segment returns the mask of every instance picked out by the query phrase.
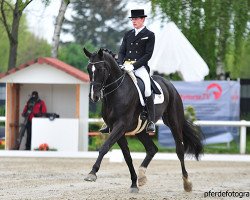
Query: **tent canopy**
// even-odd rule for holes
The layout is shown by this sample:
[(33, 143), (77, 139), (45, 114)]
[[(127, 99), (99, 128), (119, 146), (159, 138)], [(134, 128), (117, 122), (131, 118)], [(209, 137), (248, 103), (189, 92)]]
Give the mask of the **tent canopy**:
[(163, 73), (168, 74), (178, 72), (182, 77), (184, 81), (199, 81), (204, 80), (204, 77), (210, 72), (207, 65), (191, 44), (174, 23), (171, 22), (165, 25), (165, 26), (159, 34), (156, 34), (156, 40), (155, 45), (154, 52), (150, 61), (149, 60), (149, 65), (152, 71), (158, 71), (159, 73)]

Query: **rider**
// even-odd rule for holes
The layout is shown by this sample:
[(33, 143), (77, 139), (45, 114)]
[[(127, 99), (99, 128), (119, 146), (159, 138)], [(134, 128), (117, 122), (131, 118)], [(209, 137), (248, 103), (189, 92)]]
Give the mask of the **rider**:
[[(148, 120), (149, 122), (146, 128), (146, 132), (155, 132), (155, 123), (154, 125), (155, 116), (154, 103), (151, 89), (150, 76), (149, 74), (150, 70), (148, 63), (153, 53), (155, 41), (155, 37), (154, 33), (148, 30), (144, 25), (145, 17), (148, 17), (144, 13), (144, 9), (137, 9), (135, 10), (131, 10), (131, 17), (128, 17), (131, 19), (134, 29), (131, 30), (125, 33), (119, 52), (118, 57), (118, 63), (125, 71), (129, 72), (134, 71), (134, 74), (142, 79), (144, 83), (145, 87), (145, 100), (146, 106), (148, 113)], [(104, 133), (109, 132), (109, 127), (105, 127), (99, 130)]]

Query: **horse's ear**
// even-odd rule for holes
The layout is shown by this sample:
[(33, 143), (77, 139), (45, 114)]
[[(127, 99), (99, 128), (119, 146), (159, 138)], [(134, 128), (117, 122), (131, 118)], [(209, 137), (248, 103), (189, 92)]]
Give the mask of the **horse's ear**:
[(84, 46), (83, 50), (85, 55), (89, 58), (92, 56), (92, 52), (91, 54)]
[(98, 54), (100, 57), (103, 57), (103, 49), (99, 49)]

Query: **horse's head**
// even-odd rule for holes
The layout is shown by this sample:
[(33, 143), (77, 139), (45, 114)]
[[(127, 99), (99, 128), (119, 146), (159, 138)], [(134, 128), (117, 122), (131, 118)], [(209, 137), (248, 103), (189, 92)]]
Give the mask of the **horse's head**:
[(101, 48), (98, 52), (92, 53), (91, 53), (86, 49), (84, 48), (83, 50), (85, 54), (89, 59), (89, 63), (87, 67), (88, 72), (90, 77), (91, 84), (90, 85), (90, 90), (89, 97), (90, 97), (92, 101), (96, 102), (100, 100), (102, 94), (102, 90), (105, 85), (107, 78), (108, 78), (110, 69), (108, 63), (105, 61), (104, 56), (103, 50)]

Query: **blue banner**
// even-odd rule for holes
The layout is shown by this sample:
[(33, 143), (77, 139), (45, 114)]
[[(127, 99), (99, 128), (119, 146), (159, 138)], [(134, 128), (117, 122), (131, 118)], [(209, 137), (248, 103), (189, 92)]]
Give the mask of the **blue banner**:
[[(191, 106), (195, 109), (197, 120), (212, 120), (210, 121), (219, 120), (228, 120), (237, 121), (239, 120), (240, 106), (240, 83), (236, 81), (212, 81), (194, 82), (172, 81), (173, 85), (175, 86), (181, 97), (184, 105), (184, 107)], [(209, 126), (210, 127), (201, 127), (206, 139), (205, 144), (218, 143), (225, 143), (229, 142), (233, 139), (237, 139), (239, 134), (238, 132), (238, 128), (226, 126), (213, 127)], [(163, 126), (159, 126), (159, 144), (167, 147), (171, 147), (175, 146), (174, 140), (170, 131), (166, 126), (162, 125)]]

